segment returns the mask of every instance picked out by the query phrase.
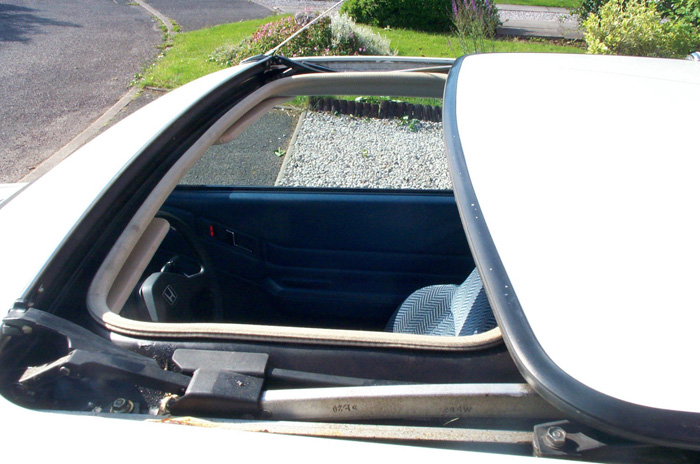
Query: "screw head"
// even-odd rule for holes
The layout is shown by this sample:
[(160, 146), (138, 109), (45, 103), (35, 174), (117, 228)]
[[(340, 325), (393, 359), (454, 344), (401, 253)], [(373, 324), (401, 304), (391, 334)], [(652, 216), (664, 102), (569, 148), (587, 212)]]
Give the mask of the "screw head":
[(549, 447), (555, 449), (559, 449), (563, 448), (566, 442), (566, 432), (560, 427), (556, 426), (552, 426), (547, 429), (545, 434), (543, 440)]
[(132, 402), (126, 399), (122, 398), (116, 398), (113, 402), (109, 410), (114, 413), (130, 413), (133, 409), (134, 406)]

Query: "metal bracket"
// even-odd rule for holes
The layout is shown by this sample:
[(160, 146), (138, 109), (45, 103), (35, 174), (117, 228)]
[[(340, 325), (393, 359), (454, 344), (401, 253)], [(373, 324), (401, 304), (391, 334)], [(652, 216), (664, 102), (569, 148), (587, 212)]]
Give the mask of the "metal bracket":
[(635, 456), (635, 453), (647, 453), (653, 445), (635, 442), (604, 433), (578, 423), (565, 420), (540, 424), (534, 427), (533, 444), (533, 454), (538, 457), (547, 457), (581, 459), (591, 459), (595, 457), (597, 461), (602, 456)]

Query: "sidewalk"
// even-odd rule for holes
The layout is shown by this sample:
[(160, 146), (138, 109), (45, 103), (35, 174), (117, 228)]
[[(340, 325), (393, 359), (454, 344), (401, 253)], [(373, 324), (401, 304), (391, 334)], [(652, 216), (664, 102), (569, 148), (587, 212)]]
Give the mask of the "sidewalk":
[[(579, 31), (576, 19), (570, 15), (569, 10), (565, 8), (517, 5), (505, 4), (497, 4), (503, 25), (498, 31), (499, 36), (515, 36), (553, 38), (582, 39), (584, 35)], [(337, 4), (337, 0), (253, 0), (257, 3), (281, 13), (298, 13), (306, 10), (323, 11)], [(341, 7), (336, 6), (336, 11)]]
[(503, 25), (498, 30), (498, 34), (504, 36), (518, 36), (552, 38), (582, 39), (583, 35), (578, 27), (578, 23), (575, 17), (571, 16), (569, 10), (565, 8), (548, 7), (502, 4), (497, 5)]

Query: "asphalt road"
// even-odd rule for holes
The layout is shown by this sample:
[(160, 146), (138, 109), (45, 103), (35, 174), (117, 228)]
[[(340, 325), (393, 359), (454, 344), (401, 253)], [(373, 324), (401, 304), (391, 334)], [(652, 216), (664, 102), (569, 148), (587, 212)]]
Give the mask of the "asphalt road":
[[(155, 59), (162, 40), (159, 24), (148, 12), (130, 0), (0, 0), (0, 183), (18, 181), (79, 134), (123, 96), (134, 76)], [(146, 0), (149, 4), (180, 24), (183, 30), (192, 30), (218, 24), (268, 16), (271, 10), (246, 0)]]
[(284, 158), (275, 154), (279, 148), (286, 151), (299, 118), (299, 112), (292, 110), (274, 110), (266, 113), (263, 117), (232, 141), (222, 145), (213, 145), (185, 176), (180, 183), (188, 185), (199, 185), (274, 186)]
[(162, 40), (160, 31), (151, 16), (139, 6), (129, 5), (127, 0), (10, 0), (0, 3), (0, 182), (15, 182), (81, 132), (124, 95), (133, 76), (153, 60), (158, 52), (156, 47)]
[(247, 0), (144, 0), (150, 5), (166, 16), (178, 23), (183, 31), (192, 31), (220, 24), (265, 17), (274, 14), (271, 10), (260, 5)]

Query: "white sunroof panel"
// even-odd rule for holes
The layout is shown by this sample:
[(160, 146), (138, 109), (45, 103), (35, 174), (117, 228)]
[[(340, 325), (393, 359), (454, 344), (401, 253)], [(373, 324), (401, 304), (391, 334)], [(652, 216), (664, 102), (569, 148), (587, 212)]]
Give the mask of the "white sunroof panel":
[(562, 371), (589, 388), (619, 400), (652, 408), (700, 413), (695, 370), (690, 366), (700, 353), (700, 299), (696, 298), (700, 272), (700, 222), (696, 214), (700, 191), (700, 149), (696, 139), (700, 101), (700, 64), (685, 61), (591, 56), (537, 55), (493, 55), (468, 56), (462, 63), (458, 79), (452, 85), (455, 97), (452, 133), (458, 135), (476, 202), (456, 192), (462, 213), (485, 224), (511, 288), (495, 288), (483, 258), (484, 250), (474, 250), (491, 297), (516, 298), (529, 327), (546, 355)]

